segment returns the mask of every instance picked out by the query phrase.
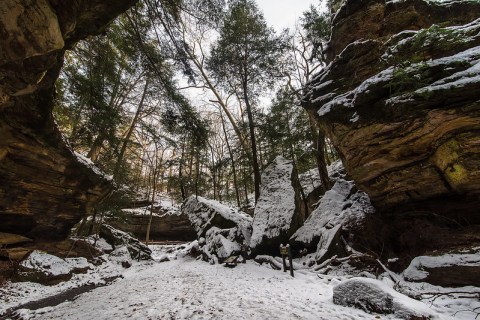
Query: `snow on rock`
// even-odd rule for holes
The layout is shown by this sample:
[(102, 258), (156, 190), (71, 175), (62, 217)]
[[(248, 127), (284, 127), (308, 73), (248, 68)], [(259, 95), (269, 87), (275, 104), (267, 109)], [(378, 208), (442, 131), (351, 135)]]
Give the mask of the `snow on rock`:
[(65, 258), (65, 261), (71, 266), (74, 273), (84, 273), (91, 269), (91, 266), (87, 259), (83, 257), (76, 257), (72, 258)]
[(358, 308), (370, 313), (393, 314), (398, 318), (403, 319), (439, 319), (439, 316), (425, 304), (419, 301), (410, 298), (400, 293), (381, 281), (374, 279), (358, 277), (346, 280), (337, 285), (333, 290), (333, 301), (335, 304)]
[(305, 247), (311, 249), (317, 246), (317, 253), (316, 258), (317, 262), (321, 262), (332, 255), (332, 248), (336, 243), (342, 230), (349, 230), (359, 226), (366, 215), (375, 212), (367, 195), (363, 191), (358, 191), (352, 181), (347, 181), (341, 178), (336, 181), (331, 190), (327, 191), (320, 201), (318, 206), (307, 219), (302, 227), (298, 229), (291, 238), (292, 243), (297, 247)]
[(301, 187), (295, 173), (292, 161), (279, 156), (265, 170), (262, 175), (262, 182), (259, 199), (257, 201), (254, 213), (252, 237), (250, 243), (253, 253), (274, 253), (278, 252), (279, 245), (287, 241), (292, 234), (302, 225), (305, 218), (305, 205), (301, 199), (300, 192)]
[(108, 175), (98, 168), (92, 161), (92, 160), (83, 155), (79, 153), (74, 151), (74, 154), (80, 163), (84, 164), (85, 166), (89, 168), (99, 176), (100, 176), (107, 180), (112, 181), (113, 179), (114, 178), (110, 175)]
[(206, 255), (208, 260), (215, 262), (217, 262), (215, 256), (217, 257), (219, 261), (222, 261), (234, 254), (240, 254), (240, 244), (243, 242), (241, 233), (239, 232), (237, 228), (225, 229), (220, 229), (215, 227), (211, 227), (207, 232), (206, 237), (206, 243), (204, 247), (203, 246), (203, 251)]
[(151, 258), (151, 251), (146, 245), (142, 243), (137, 239), (125, 232), (118, 230), (107, 224), (103, 224), (100, 231), (100, 236), (106, 240), (115, 250), (119, 247), (124, 246), (127, 248), (130, 254), (133, 259), (150, 260)]
[(56, 284), (62, 281), (70, 280), (75, 266), (64, 260), (58, 257), (41, 251), (35, 250), (25, 259), (19, 264), (15, 278), (17, 281), (30, 281), (50, 285)]
[[(307, 204), (307, 208), (308, 216), (312, 212), (318, 203), (319, 200), (326, 191), (322, 184), (319, 173), (318, 168), (314, 168), (303, 173), (299, 174), (299, 180), (304, 193)], [(333, 182), (340, 178), (345, 178), (345, 170), (343, 165), (341, 161), (337, 160), (327, 167), (327, 170), (329, 178)]]
[(132, 264), (132, 258), (130, 253), (127, 247), (125, 246), (119, 246), (113, 251), (108, 255), (108, 259), (119, 264), (123, 267), (125, 268), (129, 268)]
[(421, 281), (430, 283), (436, 285), (452, 287), (465, 286), (471, 285), (474, 286), (480, 286), (480, 250), (474, 253), (458, 254), (449, 253), (437, 256), (420, 256), (413, 259), (408, 267), (403, 273), (404, 279), (408, 281)]
[(242, 212), (222, 204), (217, 201), (193, 195), (182, 205), (181, 212), (187, 215), (193, 227), (197, 233), (198, 237), (205, 237), (208, 230), (212, 227), (216, 227), (222, 229), (227, 229), (237, 227), (239, 228), (247, 244), (250, 240), (251, 232), (252, 217)]

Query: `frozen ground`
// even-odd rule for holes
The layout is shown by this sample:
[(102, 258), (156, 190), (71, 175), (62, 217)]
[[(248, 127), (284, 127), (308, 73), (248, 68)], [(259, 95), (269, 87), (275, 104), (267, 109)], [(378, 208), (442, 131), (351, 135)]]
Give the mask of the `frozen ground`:
[(141, 270), (133, 269), (126, 272), (123, 279), (117, 281), (110, 286), (98, 288), (88, 293), (83, 294), (73, 301), (31, 312), (23, 311), (24, 318), (39, 319), (219, 319), (372, 319), (372, 315), (353, 309), (336, 306), (331, 301), (332, 287), (323, 283), (315, 276), (299, 274), (293, 279), (286, 273), (271, 270), (253, 263), (241, 264), (232, 270), (221, 265), (212, 265), (188, 258), (155, 264)]
[[(259, 265), (251, 260), (232, 269), (219, 265), (211, 265), (184, 255), (184, 250), (177, 250), (178, 246), (169, 246), (152, 246), (154, 257), (158, 260), (167, 256), (172, 261), (162, 262), (135, 262), (131, 268), (123, 272), (123, 278), (115, 280), (111, 285), (97, 288), (78, 296), (72, 301), (67, 301), (53, 307), (48, 307), (32, 311), (25, 309), (18, 310), (16, 319), (157, 319), (397, 319), (392, 316), (372, 315), (357, 309), (335, 305), (332, 301), (333, 287), (346, 277), (318, 275), (311, 270), (299, 270), (292, 279), (288, 273), (273, 270), (265, 265)], [(440, 319), (450, 319), (451, 311), (439, 305), (433, 305), (435, 310), (444, 314)], [(457, 314), (462, 319), (475, 319), (472, 313)], [(39, 286), (35, 287), (40, 295), (46, 289)], [(10, 290), (17, 290), (18, 284), (10, 284)], [(21, 288), (27, 291), (28, 285), (24, 283)], [(24, 300), (31, 299), (25, 295)]]

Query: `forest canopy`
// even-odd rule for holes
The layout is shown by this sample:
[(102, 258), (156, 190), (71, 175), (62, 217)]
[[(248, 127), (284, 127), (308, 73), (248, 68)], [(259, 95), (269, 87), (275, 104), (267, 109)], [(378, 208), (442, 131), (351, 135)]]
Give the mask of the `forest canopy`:
[(193, 194), (233, 203), (239, 206), (254, 202), (258, 197), (262, 170), (279, 155), (293, 160), (298, 173), (317, 167), (325, 175), (325, 166), (337, 158), (334, 149), (314, 121), (300, 106), (302, 89), (314, 73), (324, 66), (324, 48), (329, 36), (332, 4), (319, 3), (303, 13), (294, 29), (277, 32), (269, 25), (254, 0), (203, 0), (143, 0), (112, 22), (102, 35), (88, 38), (67, 52), (64, 67), (56, 85), (55, 118), (74, 150), (86, 156), (113, 178), (117, 184), (127, 186), (132, 191), (141, 191), (155, 197), (155, 192), (163, 192), (180, 201)]

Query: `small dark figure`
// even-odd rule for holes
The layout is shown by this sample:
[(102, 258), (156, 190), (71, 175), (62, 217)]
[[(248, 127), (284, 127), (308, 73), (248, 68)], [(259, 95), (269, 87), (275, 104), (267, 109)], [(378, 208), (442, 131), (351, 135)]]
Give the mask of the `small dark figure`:
[(248, 258), (248, 247), (244, 244), (241, 245), (240, 253), (242, 257), (242, 263), (246, 263), (246, 261)]

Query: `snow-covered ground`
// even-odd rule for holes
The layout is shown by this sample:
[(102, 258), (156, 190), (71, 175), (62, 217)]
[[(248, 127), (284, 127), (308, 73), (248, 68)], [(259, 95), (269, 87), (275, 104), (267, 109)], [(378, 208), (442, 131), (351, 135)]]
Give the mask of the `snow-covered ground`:
[(234, 269), (227, 268), (222, 265), (213, 265), (190, 258), (180, 259), (129, 270), (124, 274), (124, 278), (106, 287), (102, 287), (81, 295), (73, 301), (31, 312), (24, 310), (20, 313), (26, 318), (35, 319), (193, 319), (372, 319), (372, 315), (354, 309), (337, 306), (331, 302), (332, 287), (312, 274), (298, 274), (292, 279), (288, 274), (257, 265), (252, 262), (240, 264)]
[[(288, 273), (271, 269), (268, 265), (260, 265), (251, 260), (234, 268), (227, 268), (220, 264), (213, 265), (187, 256), (188, 244), (181, 246), (152, 246), (153, 256), (157, 261), (134, 262), (132, 267), (123, 271), (123, 277), (116, 280), (109, 286), (100, 287), (77, 296), (73, 301), (67, 301), (55, 306), (34, 310), (21, 309), (16, 312), (16, 319), (182, 319), (398, 319), (393, 316), (370, 314), (357, 309), (335, 305), (332, 300), (333, 288), (347, 277), (319, 275), (311, 270), (297, 270), (293, 279)], [(24, 294), (22, 303), (47, 296), (63, 285), (46, 287), (29, 283), (8, 284), (10, 291), (36, 291), (33, 295)], [(446, 303), (460, 303), (446, 297), (441, 297), (449, 300), (432, 305), (433, 311), (442, 314), (434, 319), (450, 319), (454, 311), (444, 307)], [(458, 319), (475, 319), (475, 313), (457, 313)], [(8, 294), (6, 290), (0, 300), (1, 305)], [(472, 308), (472, 305), (464, 305), (460, 308)], [(171, 260), (160, 263), (166, 256)]]

